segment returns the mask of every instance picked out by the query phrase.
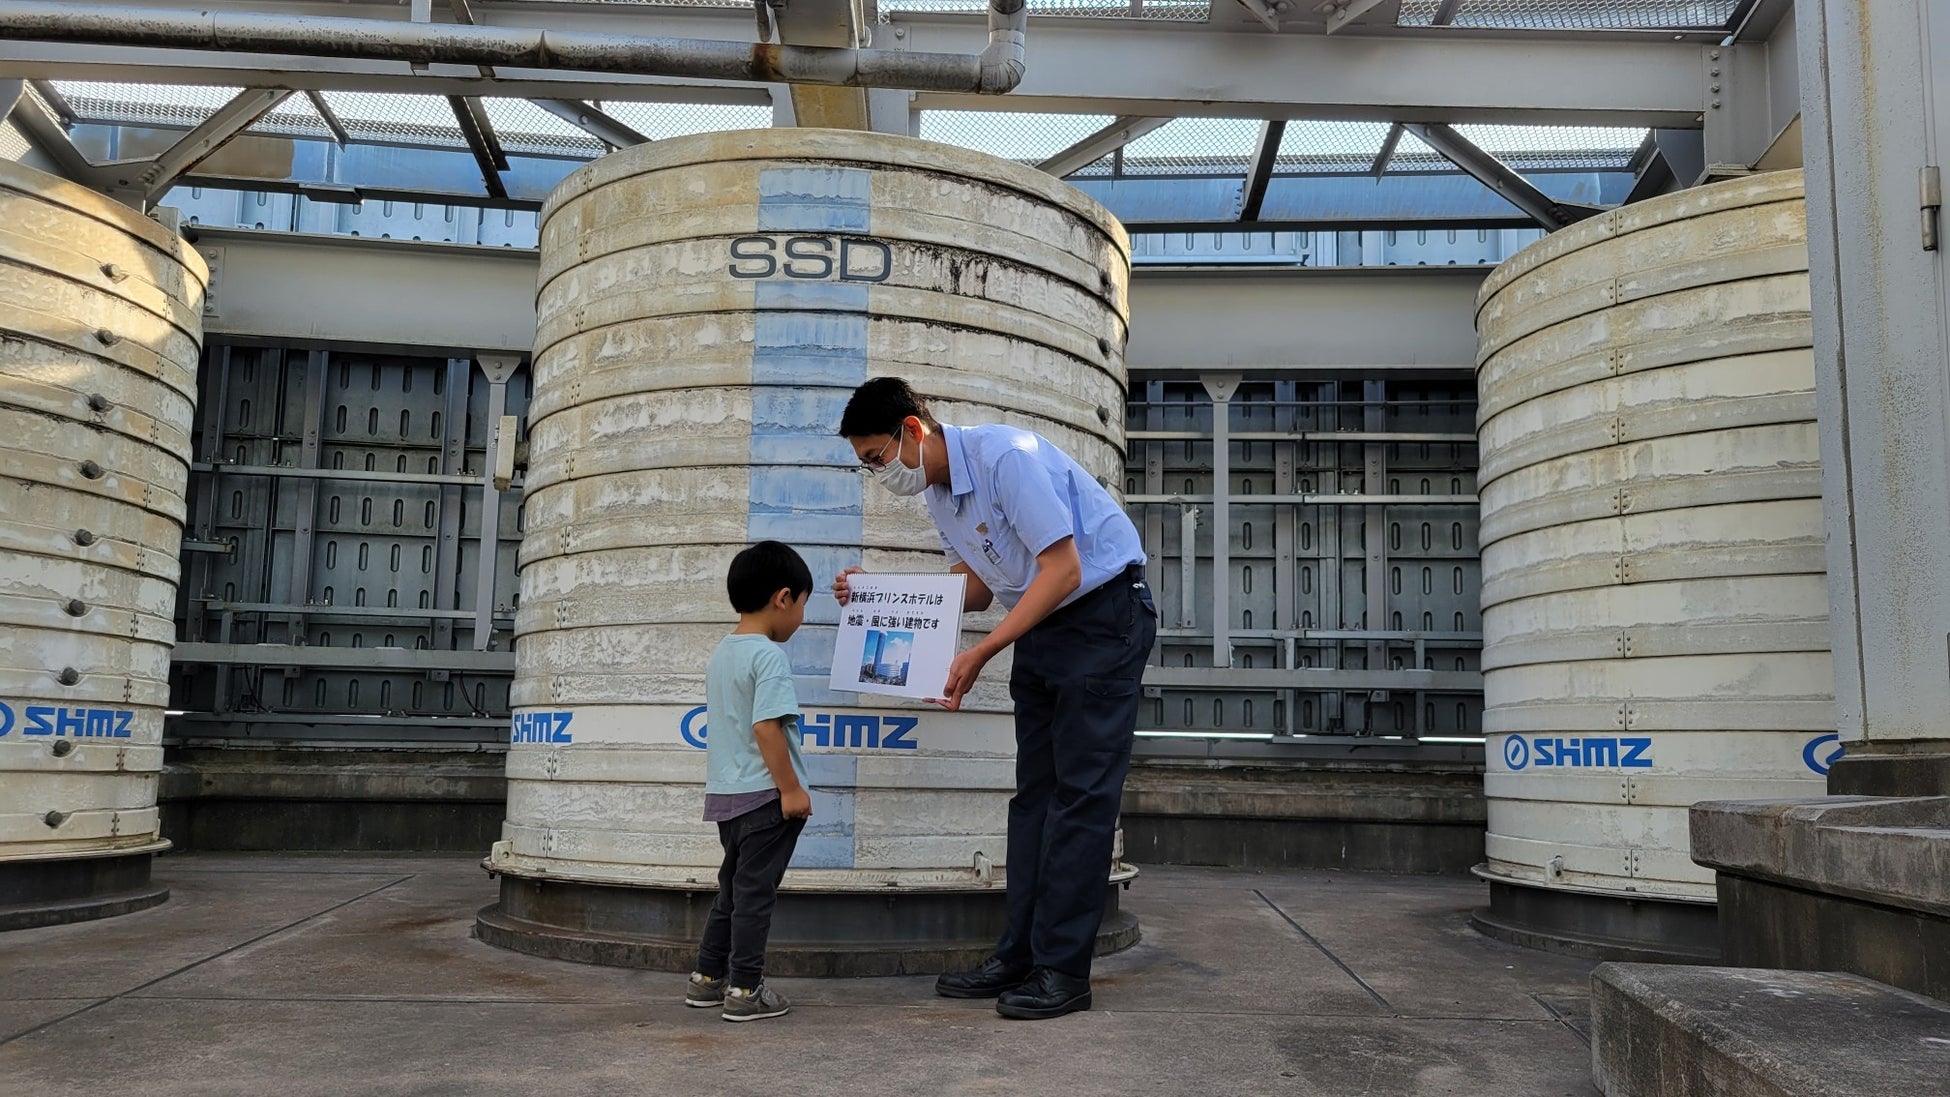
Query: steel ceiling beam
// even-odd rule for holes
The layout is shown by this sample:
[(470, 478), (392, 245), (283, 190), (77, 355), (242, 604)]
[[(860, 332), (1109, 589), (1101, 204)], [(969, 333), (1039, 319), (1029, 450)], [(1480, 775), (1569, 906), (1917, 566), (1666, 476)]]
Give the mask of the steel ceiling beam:
[(538, 99), (530, 101), (545, 111), (584, 130), (613, 148), (622, 148), (650, 142), (650, 138), (592, 105), (578, 100), (556, 99)]
[(1275, 168), (1287, 125), (1286, 121), (1272, 120), (1263, 123), (1247, 175), (1239, 220), (1249, 222), (1259, 220), (1268, 186)]
[[(1707, 108), (1704, 55), (1721, 35), (1637, 35), (1626, 32), (1578, 38), (1472, 30), (1467, 36), (1366, 25), (1327, 37), (1190, 25), (1165, 27), (1098, 20), (1050, 20), (1038, 25), (1034, 60), (1016, 91), (1004, 99), (967, 94), (923, 93), (916, 107), (1148, 116), (1187, 113), (1232, 117), (1496, 122), (1697, 128)], [(416, 76), (401, 62), (297, 57), (291, 54), (110, 47), (67, 41), (28, 41), (0, 38), (0, 76), (254, 86), (272, 79), (287, 87), (594, 100), (767, 102), (763, 88), (717, 81), (544, 71), (501, 62), (493, 81), (468, 68), (438, 64)], [(751, 11), (599, 4), (477, 6), (476, 17), (490, 26), (751, 41)], [(980, 20), (903, 13), (877, 33), (911, 51), (966, 53), (986, 41)], [(400, 7), (363, 0), (201, 0), (216, 12), (259, 10), (283, 16), (346, 16), (399, 21)]]
[(1462, 0), (1443, 0), (1431, 19), (1431, 26), (1444, 26), (1451, 25), (1461, 5)]
[(1168, 124), (1173, 119), (1157, 117), (1119, 117), (1108, 125), (1039, 163), (1038, 168), (1060, 179), (1096, 162), (1129, 143)]
[(1547, 229), (1554, 230), (1601, 212), (1597, 209), (1554, 201), (1521, 175), (1446, 125), (1405, 123), (1404, 127), (1445, 158), (1521, 210)]
[[(1133, 374), (1153, 369), (1181, 376), (1195, 367), (1225, 370), (1299, 369), (1433, 373), (1467, 371), (1475, 358), (1474, 299), (1486, 272), (1483, 268), (1403, 267), (1350, 270), (1162, 270), (1138, 268), (1131, 279), (1132, 327), (1126, 358)], [(460, 245), (432, 245), (375, 237), (331, 237), (232, 230), (198, 226), (196, 246), (221, 256), (220, 309), (205, 323), (208, 335), (261, 340), (522, 354), (534, 346), (537, 253), (531, 249)]]

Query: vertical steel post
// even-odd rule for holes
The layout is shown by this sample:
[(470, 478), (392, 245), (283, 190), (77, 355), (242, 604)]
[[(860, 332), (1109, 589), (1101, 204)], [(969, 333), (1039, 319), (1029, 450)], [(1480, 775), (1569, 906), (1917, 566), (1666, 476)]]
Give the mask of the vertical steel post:
[(1212, 590), (1213, 618), (1212, 666), (1229, 668), (1232, 664), (1230, 596), (1231, 590), (1230, 546), (1232, 535), (1230, 509), (1232, 492), (1230, 466), (1230, 402), (1241, 381), (1240, 374), (1201, 375), (1201, 383), (1212, 400), (1212, 470), (1213, 488), (1212, 537), (1213, 545)]
[[(446, 485), (441, 488), (437, 514), (436, 566), (433, 576), (433, 608), (445, 610), (454, 608), (459, 580), (459, 544), (462, 492), (460, 485)], [(446, 475), (460, 475), (463, 471), (466, 449), (468, 415), (471, 404), (473, 366), (468, 359), (450, 359), (447, 364), (446, 397), (441, 472)], [(453, 618), (440, 616), (432, 623), (433, 649), (450, 650), (453, 645)], [(434, 670), (428, 675), (434, 682), (448, 681), (448, 671)]]
[(477, 360), (490, 383), (487, 423), (488, 434), (483, 466), (478, 535), (479, 539), (473, 647), (477, 650), (487, 650), (493, 633), (493, 614), (495, 607), (502, 508), (494, 477), (498, 447), (503, 444), (514, 445), (514, 439), (500, 439), (498, 427), (507, 407), (507, 383), (520, 364), (520, 356), (479, 354)]

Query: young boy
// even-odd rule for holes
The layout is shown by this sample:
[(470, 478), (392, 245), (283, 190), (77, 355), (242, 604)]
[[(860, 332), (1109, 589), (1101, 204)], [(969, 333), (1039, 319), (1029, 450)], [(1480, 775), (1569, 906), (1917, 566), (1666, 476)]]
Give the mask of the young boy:
[(781, 645), (800, 627), (813, 582), (807, 564), (791, 547), (766, 540), (737, 553), (728, 570), (727, 589), (740, 624), (719, 643), (707, 666), (707, 776), (704, 821), (717, 823), (724, 854), (716, 900), (709, 914), (685, 1003), (698, 1008), (721, 1007), (724, 1021), (739, 1022), (782, 1016), (790, 1009), (785, 999), (763, 983), (765, 950), (778, 889), (811, 808), (797, 730), (800, 715), (789, 662)]

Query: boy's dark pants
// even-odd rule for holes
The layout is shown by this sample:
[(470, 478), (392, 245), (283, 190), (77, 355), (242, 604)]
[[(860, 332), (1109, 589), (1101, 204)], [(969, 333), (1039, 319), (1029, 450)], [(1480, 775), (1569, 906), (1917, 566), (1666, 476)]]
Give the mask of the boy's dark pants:
[(784, 819), (779, 801), (775, 801), (718, 824), (725, 855), (719, 874), (719, 892), (707, 919), (696, 970), (709, 977), (729, 976), (729, 986), (749, 989), (758, 986), (763, 976), (766, 946), (778, 889), (806, 819)]

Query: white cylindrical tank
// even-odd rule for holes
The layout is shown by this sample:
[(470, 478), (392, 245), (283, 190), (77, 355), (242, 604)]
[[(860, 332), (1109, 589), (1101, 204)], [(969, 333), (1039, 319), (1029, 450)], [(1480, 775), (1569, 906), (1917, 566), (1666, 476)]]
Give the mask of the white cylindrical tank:
[(1565, 936), (1629, 939), (1633, 932), (1579, 901), (1587, 896), (1710, 904), (1715, 877), (1689, 858), (1688, 806), (1698, 801), (1802, 795), (1822, 790), (1820, 737), (1833, 731), (1802, 180), (1796, 171), (1705, 186), (1622, 208), (1551, 235), (1496, 268), (1478, 298), (1487, 822), (1486, 878), (1506, 889), (1511, 921), (1563, 916)]
[(7, 470), (0, 486), (0, 665), (0, 929), (112, 914), (162, 901), (167, 892), (149, 883), (149, 857), (169, 844), (159, 834), (156, 801), (193, 411), (207, 268), (194, 249), (153, 221), (93, 191), (13, 163), (0, 162), (0, 460)]
[[(1014, 786), (1006, 659), (992, 663), (962, 713), (826, 689), (838, 609), (827, 588), (839, 568), (941, 572), (940, 544), (920, 500), (898, 498), (866, 482), (836, 428), (850, 391), (872, 375), (906, 376), (949, 424), (1007, 422), (1041, 432), (1107, 481), (1121, 472), (1129, 242), (1119, 223), (1088, 197), (1047, 175), (996, 158), (911, 139), (856, 132), (779, 129), (686, 137), (627, 149), (576, 171), (545, 205), (521, 563), (507, 825), (487, 864), (514, 880), (637, 886), (621, 899), (586, 890), (583, 907), (646, 902), (644, 889), (712, 889), (722, 850), (703, 814), (704, 664), (735, 620), (724, 589), (725, 567), (742, 546), (768, 537), (790, 543), (809, 561), (816, 585), (805, 626), (787, 646), (798, 680), (815, 811), (785, 884), (787, 894), (934, 895), (1001, 892), (1006, 804)], [(686, 942), (687, 926), (620, 924), (550, 908), (556, 923)], [(502, 919), (542, 905), (529, 887), (503, 886)], [(793, 942), (789, 904), (776, 931)], [(1000, 616), (993, 612), (964, 625), (982, 631)]]

